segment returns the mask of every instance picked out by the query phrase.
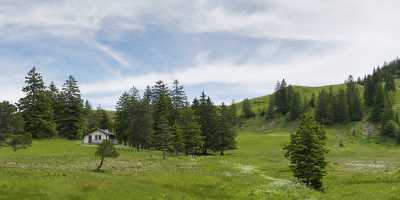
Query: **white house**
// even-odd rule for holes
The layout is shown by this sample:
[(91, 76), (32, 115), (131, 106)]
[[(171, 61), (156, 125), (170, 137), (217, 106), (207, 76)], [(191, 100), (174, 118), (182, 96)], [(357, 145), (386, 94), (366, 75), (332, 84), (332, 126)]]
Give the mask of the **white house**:
[(101, 129), (97, 129), (93, 131), (85, 136), (84, 135), (83, 143), (86, 144), (99, 144), (104, 140), (110, 140), (114, 143), (117, 143), (117, 141), (115, 137), (115, 134), (110, 132), (106, 129), (106, 130)]

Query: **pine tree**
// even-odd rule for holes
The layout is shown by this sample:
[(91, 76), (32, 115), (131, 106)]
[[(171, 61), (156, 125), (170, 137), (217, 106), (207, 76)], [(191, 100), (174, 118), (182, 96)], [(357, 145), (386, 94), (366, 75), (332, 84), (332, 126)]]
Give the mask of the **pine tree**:
[(357, 86), (352, 76), (349, 76), (346, 82), (346, 86), (347, 96), (349, 108), (349, 115), (351, 120), (353, 121), (357, 121), (361, 120), (363, 115), (362, 110), (362, 105)]
[(288, 112), (289, 106), (288, 107), (289, 102), (288, 97), (287, 84), (285, 80), (286, 79), (283, 79), (280, 84), (279, 88), (275, 93), (275, 102), (277, 109), (277, 111), (284, 115)]
[(99, 125), (98, 128), (105, 130), (112, 130), (113, 125), (111, 120), (109, 116), (105, 110), (101, 108), (98, 110), (97, 110), (99, 119), (98, 124)]
[(0, 147), (5, 146), (11, 146), (14, 151), (21, 148), (25, 148), (31, 145), (32, 141), (32, 135), (24, 132), (24, 122), (21, 113), (18, 112), (16, 106), (6, 101), (2, 101), (4, 102), (0, 102)]
[(346, 91), (343, 89), (341, 89), (338, 94), (335, 103), (334, 101), (335, 106), (333, 107), (335, 107), (334, 112), (335, 110), (335, 122), (341, 123), (345, 123), (349, 122), (349, 109)]
[(155, 129), (156, 134), (154, 136), (155, 147), (160, 150), (162, 151), (163, 160), (164, 159), (166, 159), (167, 153), (171, 147), (172, 139), (171, 131), (168, 122), (167, 117), (166, 119), (165, 115), (161, 115), (157, 124), (156, 131)]
[(53, 111), (51, 105), (51, 100), (46, 89), (41, 75), (37, 72), (35, 66), (29, 72), (25, 78), (25, 86), (22, 91), (25, 93), (25, 97), (21, 98), (19, 102), (19, 108), (22, 112), (23, 117), (25, 122), (25, 130), (30, 133), (36, 138), (49, 138), (55, 136), (55, 123), (53, 120)]
[(300, 124), (295, 133), (290, 135), (290, 144), (285, 147), (286, 152), (285, 156), (290, 159), (290, 168), (298, 180), (304, 183), (308, 186), (318, 190), (322, 190), (322, 179), (326, 172), (325, 168), (327, 164), (325, 160), (325, 155), (327, 151), (325, 144), (326, 137), (325, 132), (322, 127), (317, 124), (313, 117), (309, 114), (305, 114), (302, 119)]
[(373, 106), (374, 102), (375, 93), (376, 87), (375, 83), (374, 83), (371, 75), (368, 75), (365, 80), (364, 93), (365, 105), (369, 106)]
[(301, 116), (303, 109), (302, 103), (301, 101), (301, 97), (299, 93), (294, 91), (292, 91), (290, 95), (289, 110), (289, 117), (291, 120), (295, 120), (299, 118)]
[(191, 155), (193, 156), (201, 153), (203, 145), (204, 145), (204, 138), (203, 138), (199, 123), (197, 121), (196, 116), (192, 109), (190, 107), (186, 107), (182, 110), (181, 117), (182, 115), (182, 120), (180, 120), (180, 126), (182, 129), (183, 138), (185, 150), (186, 155)]
[(253, 111), (249, 100), (247, 98), (243, 100), (242, 105), (242, 114), (245, 119), (249, 119), (250, 118), (255, 117), (255, 113)]
[(374, 102), (371, 113), (371, 120), (375, 122), (379, 122), (382, 120), (382, 116), (385, 104), (386, 99), (386, 95), (387, 96), (383, 87), (382, 84), (378, 84), (376, 87)]
[(272, 119), (274, 118), (275, 110), (275, 95), (270, 95), (268, 103), (268, 106), (267, 111), (265, 116), (268, 121), (268, 119)]
[(313, 108), (315, 108), (316, 104), (316, 98), (314, 93), (313, 93), (309, 102), (309, 106)]
[(171, 97), (172, 105), (174, 112), (175, 116), (176, 115), (179, 113), (179, 109), (181, 109), (184, 107), (187, 100), (187, 98), (184, 91), (184, 86), (180, 84), (178, 80), (174, 80), (173, 85), (171, 91)]
[(206, 96), (204, 92), (203, 92), (200, 98), (199, 104), (197, 109), (194, 105), (195, 113), (198, 115), (199, 119), (199, 123), (201, 127), (202, 136), (204, 139), (203, 154), (207, 154), (208, 149), (212, 149), (215, 145), (216, 127), (217, 123), (216, 116), (217, 114), (215, 105), (213, 103), (210, 98)]
[(174, 155), (178, 155), (179, 153), (183, 152), (185, 147), (184, 142), (183, 135), (183, 131), (180, 126), (176, 123), (172, 126), (171, 131), (171, 147), (174, 154)]
[(333, 96), (329, 93), (328, 93), (324, 90), (322, 90), (319, 95), (316, 107), (315, 117), (318, 122), (325, 125), (329, 125), (333, 123), (334, 117), (333, 105), (331, 96)]
[(82, 101), (79, 89), (77, 85), (77, 81), (70, 75), (69, 78), (65, 83), (60, 94), (61, 98), (61, 109), (60, 116), (57, 122), (58, 124), (58, 130), (60, 135), (69, 139), (78, 139), (82, 136), (83, 132), (83, 108)]
[(214, 152), (215, 151), (219, 151), (220, 155), (224, 155), (224, 151), (227, 150), (236, 148), (236, 140), (235, 142), (236, 135), (235, 130), (234, 132), (233, 126), (230, 120), (230, 114), (228, 108), (223, 104), (219, 107), (219, 111), (217, 117), (217, 122), (215, 143), (216, 143), (213, 147)]
[(394, 75), (390, 75), (388, 74), (385, 79), (385, 90), (388, 91), (395, 91), (396, 89), (396, 87)]

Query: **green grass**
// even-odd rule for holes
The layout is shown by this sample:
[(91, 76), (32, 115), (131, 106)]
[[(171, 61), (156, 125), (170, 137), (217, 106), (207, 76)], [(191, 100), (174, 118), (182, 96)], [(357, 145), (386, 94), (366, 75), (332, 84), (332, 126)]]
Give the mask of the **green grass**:
[[(289, 142), (289, 132), (283, 129), (265, 130), (253, 130), (249, 127), (239, 130), (238, 145), (237, 150), (227, 152), (226, 156), (210, 156), (193, 158), (184, 156), (170, 157), (166, 160), (162, 160), (160, 152), (150, 151), (139, 152), (120, 147), (121, 157), (114, 159), (107, 159), (104, 166), (105, 172), (101, 173), (92, 172), (97, 162), (94, 156), (95, 147), (82, 145), (77, 141), (69, 141), (60, 139), (44, 140), (35, 140), (32, 147), (15, 152), (8, 149), (0, 149), (0, 199), (55, 199), (59, 200), (68, 199), (307, 199), (311, 198), (318, 199), (400, 199), (400, 178), (398, 173), (400, 148), (389, 144), (377, 144), (372, 140), (368, 140), (361, 136), (350, 137), (349, 129), (357, 124), (327, 128), (328, 135), (329, 159), (328, 174), (324, 180), (326, 191), (322, 193), (313, 191), (294, 183), (282, 147)], [(344, 147), (339, 147), (339, 140), (344, 140)]]

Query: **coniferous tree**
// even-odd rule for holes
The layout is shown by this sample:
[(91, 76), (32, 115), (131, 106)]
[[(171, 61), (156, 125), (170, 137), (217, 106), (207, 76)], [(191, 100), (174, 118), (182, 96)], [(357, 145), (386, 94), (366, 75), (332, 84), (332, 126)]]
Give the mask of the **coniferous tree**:
[(382, 120), (382, 116), (387, 96), (383, 87), (382, 84), (377, 84), (376, 86), (376, 90), (375, 95), (374, 102), (371, 113), (371, 120), (375, 122), (379, 122)]
[(202, 150), (204, 143), (204, 138), (203, 138), (199, 123), (197, 121), (196, 116), (192, 109), (191, 108), (187, 106), (182, 111), (181, 116), (182, 120), (180, 120), (180, 126), (182, 130), (184, 147), (185, 148), (185, 152), (187, 155), (191, 155), (193, 156), (202, 152)]
[(315, 118), (318, 122), (325, 125), (329, 125), (333, 123), (334, 116), (333, 107), (331, 101), (331, 95), (324, 90), (322, 90), (319, 95), (316, 107)]
[(176, 123), (171, 127), (171, 147), (174, 154), (174, 155), (178, 155), (179, 153), (183, 152), (185, 147), (184, 142), (183, 135), (183, 131), (180, 126)]
[(313, 108), (315, 108), (316, 104), (316, 98), (314, 93), (313, 93), (309, 102), (309, 106)]
[(252, 107), (250, 102), (247, 98), (243, 100), (242, 105), (242, 114), (245, 119), (249, 119), (250, 118), (255, 117), (255, 114), (253, 110), (252, 111)]
[(96, 111), (99, 118), (98, 119), (98, 128), (105, 130), (112, 130), (113, 125), (111, 120), (109, 116), (105, 110), (101, 108), (100, 108)]
[(90, 127), (90, 121), (93, 114), (92, 107), (89, 101), (87, 100), (85, 100), (83, 110), (83, 120), (82, 125), (83, 123), (83, 133), (84, 135), (89, 133), (94, 127)]
[(160, 115), (159, 120), (155, 129), (154, 142), (155, 147), (160, 150), (162, 151), (163, 160), (164, 159), (166, 159), (167, 155), (167, 153), (171, 147), (172, 140), (173, 136), (172, 137), (171, 132), (169, 124), (167, 119), (165, 115)]
[(83, 132), (83, 108), (82, 101), (79, 89), (77, 85), (77, 81), (71, 76), (70, 76), (63, 86), (62, 90), (60, 94), (61, 98), (61, 110), (59, 119), (57, 121), (58, 126), (57, 128), (60, 135), (69, 139), (78, 139), (82, 136)]
[(212, 149), (215, 145), (216, 129), (217, 121), (216, 119), (217, 111), (215, 106), (209, 97), (206, 96), (204, 91), (200, 97), (199, 105), (198, 105), (197, 111), (195, 106), (195, 111), (199, 118), (199, 123), (201, 127), (202, 137), (204, 138), (203, 153), (207, 154), (208, 149)]
[(216, 143), (213, 148), (214, 151), (219, 151), (220, 155), (224, 155), (224, 150), (235, 149), (236, 147), (236, 142), (235, 140), (236, 134), (233, 128), (233, 125), (230, 119), (230, 114), (228, 108), (223, 104), (219, 107), (219, 111), (217, 117), (216, 135), (215, 142)]
[(299, 93), (294, 91), (292, 93), (291, 91), (289, 106), (289, 117), (291, 120), (295, 120), (299, 118), (301, 116), (303, 109), (302, 103), (301, 101), (301, 97)]
[(117, 102), (115, 118), (115, 122), (116, 134), (117, 139), (126, 145), (128, 141), (128, 140), (129, 132), (128, 134), (130, 122), (129, 109), (131, 105), (132, 99), (131, 101), (131, 97), (128, 92), (124, 92)]
[(390, 75), (388, 74), (385, 79), (385, 90), (388, 91), (395, 91), (396, 89), (396, 87), (394, 75)]
[(288, 112), (289, 106), (288, 93), (287, 84), (284, 78), (280, 83), (279, 89), (275, 92), (275, 102), (277, 109), (277, 111), (284, 115)]
[(349, 114), (349, 108), (348, 104), (347, 95), (344, 89), (340, 89), (342, 90), (339, 90), (336, 100), (334, 103), (335, 105), (334, 104), (335, 110), (334, 108), (335, 114), (335, 121), (339, 123), (345, 123), (349, 122), (350, 119)]
[(268, 106), (267, 111), (265, 116), (268, 121), (268, 119), (272, 119), (274, 118), (275, 110), (275, 95), (270, 95), (268, 103)]
[(154, 127), (153, 142), (155, 147), (163, 152), (163, 158), (165, 159), (168, 151), (170, 150), (173, 136), (171, 132), (171, 126), (175, 123), (174, 118), (170, 116), (173, 115), (173, 111), (171, 99), (168, 87), (166, 85), (163, 81), (158, 81), (155, 86), (153, 86), (152, 92), (154, 99), (154, 111), (153, 115), (154, 119)]
[(56, 131), (55, 127), (55, 123), (53, 120), (53, 112), (51, 104), (51, 100), (49, 96), (45, 86), (41, 75), (37, 72), (35, 66), (29, 72), (25, 78), (25, 86), (22, 91), (25, 93), (25, 97), (21, 98), (18, 106), (22, 113), (25, 123), (25, 131), (31, 133), (33, 137), (38, 138), (48, 138), (54, 136)]
[(352, 76), (349, 76), (346, 82), (346, 86), (347, 96), (349, 108), (349, 115), (351, 120), (353, 121), (357, 121), (361, 120), (363, 115), (362, 111), (362, 107), (361, 100), (359, 96), (359, 94), (357, 86)]
[(365, 80), (364, 88), (364, 95), (365, 105), (369, 106), (373, 106), (374, 102), (375, 93), (376, 87), (376, 85), (373, 80), (371, 75), (368, 75)]
[(313, 117), (309, 114), (305, 114), (302, 119), (300, 124), (295, 133), (290, 135), (290, 144), (285, 147), (286, 152), (285, 156), (290, 159), (290, 168), (298, 180), (304, 183), (308, 186), (318, 190), (322, 190), (322, 179), (326, 172), (325, 168), (327, 164), (325, 160), (325, 155), (327, 152), (325, 145), (326, 135), (325, 137), (325, 132), (321, 126), (317, 124)]

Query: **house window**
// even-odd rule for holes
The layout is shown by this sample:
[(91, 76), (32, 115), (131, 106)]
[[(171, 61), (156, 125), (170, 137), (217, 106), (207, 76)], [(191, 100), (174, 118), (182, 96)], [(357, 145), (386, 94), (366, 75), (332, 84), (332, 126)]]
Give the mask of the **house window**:
[(95, 135), (95, 140), (98, 140), (98, 135)]
[(99, 140), (101, 140), (101, 135), (99, 135)]

